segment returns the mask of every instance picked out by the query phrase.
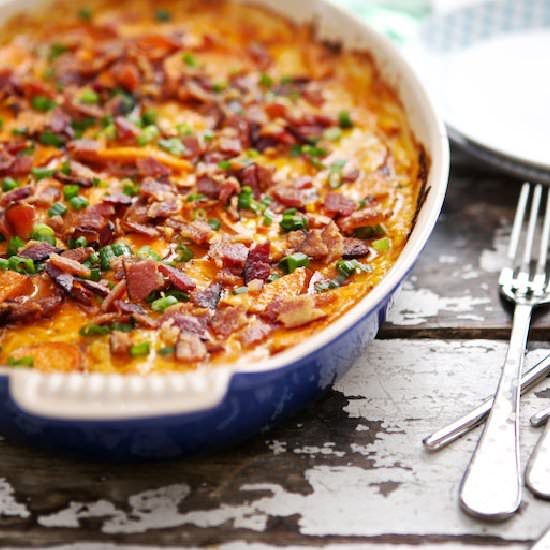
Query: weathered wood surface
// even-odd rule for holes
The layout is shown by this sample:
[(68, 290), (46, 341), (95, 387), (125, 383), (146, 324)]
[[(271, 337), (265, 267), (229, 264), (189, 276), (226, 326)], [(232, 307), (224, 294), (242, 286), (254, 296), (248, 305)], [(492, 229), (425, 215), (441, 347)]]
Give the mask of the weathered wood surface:
[[(22, 449), (6, 442), (0, 444), (2, 480), (0, 484), (0, 542), (13, 547), (78, 541), (189, 547), (224, 544), (235, 549), (248, 544), (289, 545), (351, 544), (361, 545), (430, 543), (436, 547), (445, 542), (502, 545), (524, 549), (550, 522), (550, 504), (525, 495), (521, 513), (507, 524), (488, 524), (469, 519), (457, 507), (458, 484), (477, 437), (478, 432), (436, 455), (425, 454), (421, 446), (421, 436), (474, 405), (493, 388), (505, 350), (504, 341), (378, 340), (361, 360), (326, 396), (290, 421), (239, 448), (216, 456), (151, 465), (111, 466), (78, 463)], [(522, 419), (524, 460), (537, 438), (539, 431), (528, 426), (529, 415), (548, 403), (550, 383), (546, 383), (526, 398)], [(536, 343), (527, 360), (538, 361), (550, 353)]]
[[(0, 547), (26, 547), (47, 546), (76, 549), (170, 547), (176, 548), (219, 547), (225, 549), (324, 546), (331, 548), (365, 548), (410, 550), (420, 544), (447, 550), (501, 546), (510, 550), (526, 550), (550, 523), (550, 504), (526, 494), (521, 512), (506, 524), (488, 524), (470, 519), (457, 509), (458, 485), (480, 430), (438, 454), (429, 455), (421, 448), (421, 437), (467, 410), (494, 389), (509, 332), (510, 318), (497, 297), (496, 277), (519, 187), (515, 181), (460, 163), (454, 167), (444, 213), (427, 248), (400, 297), (379, 339), (332, 391), (291, 420), (236, 449), (216, 455), (156, 464), (109, 466), (72, 461), (0, 441)], [(525, 398), (522, 416), (522, 454), (525, 461), (540, 432), (528, 425), (528, 416), (549, 402), (550, 381)], [(535, 320), (529, 362), (547, 356), (550, 316), (546, 314)]]

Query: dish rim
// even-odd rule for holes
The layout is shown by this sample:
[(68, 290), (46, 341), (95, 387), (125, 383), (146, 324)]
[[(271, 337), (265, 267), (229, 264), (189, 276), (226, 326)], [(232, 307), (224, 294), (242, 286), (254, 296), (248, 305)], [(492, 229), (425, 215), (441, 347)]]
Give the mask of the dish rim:
[[(403, 99), (403, 91), (407, 89), (415, 108), (421, 112), (415, 115), (425, 126), (426, 137), (419, 141), (427, 150), (430, 161), (426, 184), (427, 197), (419, 209), (420, 214), (400, 255), (383, 279), (362, 299), (340, 317), (319, 332), (310, 336), (302, 343), (261, 361), (207, 366), (190, 372), (173, 372), (161, 374), (129, 375), (93, 373), (46, 373), (28, 369), (16, 369), (0, 366), (0, 376), (8, 377), (10, 394), (18, 407), (32, 414), (65, 420), (126, 420), (189, 413), (211, 408), (220, 403), (226, 394), (233, 376), (239, 374), (263, 374), (291, 367), (307, 357), (323, 349), (341, 337), (363, 319), (376, 312), (395, 292), (408, 274), (426, 243), (438, 218), (446, 191), (449, 167), (449, 148), (445, 125), (436, 110), (432, 98), (407, 60), (389, 40), (374, 30), (348, 10), (330, 0), (309, 0), (309, 4), (316, 5), (354, 26), (368, 43), (362, 49), (371, 54), (378, 69), (385, 72), (380, 65), (381, 59), (390, 61), (390, 69), (397, 72), (396, 82), (390, 82), (404, 105), (409, 123), (414, 115)], [(44, 5), (44, 0), (32, 1), (2, 0), (0, 7), (14, 8), (11, 13), (28, 10), (27, 4)], [(241, 0), (247, 3), (274, 9), (293, 20), (275, 0)], [(341, 42), (345, 41), (342, 28), (339, 32)], [(316, 22), (316, 13), (312, 13), (310, 21)], [(384, 81), (393, 80), (383, 75)]]

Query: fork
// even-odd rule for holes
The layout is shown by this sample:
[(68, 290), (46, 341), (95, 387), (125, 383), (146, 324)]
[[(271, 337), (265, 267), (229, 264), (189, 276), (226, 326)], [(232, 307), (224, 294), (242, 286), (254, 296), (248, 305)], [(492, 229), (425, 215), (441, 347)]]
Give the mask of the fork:
[[(503, 520), (514, 514), (521, 502), (521, 482), (519, 448), (519, 412), (520, 380), (532, 312), (533, 308), (550, 302), (550, 292), (546, 267), (550, 229), (550, 202), (547, 196), (544, 219), (540, 236), (540, 248), (536, 258), (533, 253), (535, 237), (539, 225), (538, 218), (542, 195), (542, 186), (525, 183), (522, 187), (515, 216), (507, 259), (499, 277), (499, 289), (503, 298), (515, 304), (511, 337), (494, 401), (483, 432), (460, 487), (460, 503), (464, 511), (476, 517), (497, 520)], [(530, 197), (531, 203), (525, 239), (522, 238), (522, 229)], [(522, 251), (519, 241), (524, 241)]]

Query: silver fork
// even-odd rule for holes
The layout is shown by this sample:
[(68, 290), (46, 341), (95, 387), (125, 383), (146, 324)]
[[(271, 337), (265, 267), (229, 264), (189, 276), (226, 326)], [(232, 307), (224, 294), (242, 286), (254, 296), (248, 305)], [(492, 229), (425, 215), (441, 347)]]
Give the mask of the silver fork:
[[(534, 244), (542, 195), (542, 185), (535, 185), (533, 192), (531, 184), (525, 183), (522, 187), (516, 212), (506, 264), (499, 276), (499, 289), (502, 296), (515, 304), (511, 338), (494, 401), (482, 435), (461, 484), (460, 493), (460, 503), (464, 510), (471, 515), (488, 519), (501, 520), (511, 516), (519, 507), (521, 500), (521, 482), (519, 448), (519, 411), (520, 381), (531, 316), (533, 308), (550, 302), (550, 291), (546, 269), (550, 228), (550, 202), (547, 197), (538, 256), (533, 255)], [(522, 229), (530, 197), (531, 203), (525, 239), (522, 238)]]

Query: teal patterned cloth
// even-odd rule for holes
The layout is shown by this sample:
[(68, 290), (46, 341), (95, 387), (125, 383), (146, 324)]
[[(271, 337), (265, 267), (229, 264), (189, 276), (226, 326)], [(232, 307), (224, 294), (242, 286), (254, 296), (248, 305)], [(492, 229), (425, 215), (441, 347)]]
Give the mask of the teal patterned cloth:
[(384, 34), (398, 44), (403, 43), (415, 33), (419, 23), (431, 13), (430, 0), (334, 0), (332, 1), (352, 11), (371, 26)]

